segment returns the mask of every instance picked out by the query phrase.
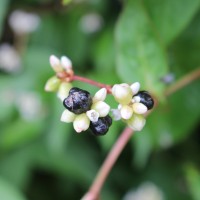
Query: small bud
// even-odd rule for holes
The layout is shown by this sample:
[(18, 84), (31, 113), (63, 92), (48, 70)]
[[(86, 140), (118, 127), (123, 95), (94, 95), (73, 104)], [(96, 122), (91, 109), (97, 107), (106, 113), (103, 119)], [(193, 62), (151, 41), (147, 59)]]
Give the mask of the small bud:
[(133, 113), (133, 109), (129, 106), (127, 105), (123, 105), (121, 109), (120, 108), (120, 113), (122, 118), (128, 120), (126, 119), (130, 119)]
[(104, 102), (103, 101), (99, 101), (95, 103), (94, 103), (91, 108), (97, 111), (98, 112), (100, 117), (105, 117), (107, 114), (108, 116), (108, 114), (110, 110), (110, 106)]
[(120, 110), (118, 109), (111, 109), (112, 117), (115, 121), (117, 121), (121, 119), (121, 117)]
[(58, 94), (57, 92), (58, 99), (59, 97), (62, 102), (69, 94), (70, 89), (72, 88), (72, 84), (70, 83), (62, 82), (59, 87)]
[(59, 119), (63, 122), (69, 123), (74, 121), (74, 120), (76, 116), (75, 114), (71, 112), (66, 109), (67, 110), (64, 110), (61, 116), (61, 119)]
[(134, 96), (131, 101), (133, 103), (139, 103), (141, 99), (139, 96)]
[(53, 91), (57, 91), (60, 85), (61, 81), (60, 79), (55, 76), (54, 76), (49, 79), (48, 80), (46, 83), (45, 87), (45, 91), (52, 92)]
[(67, 57), (66, 56), (62, 56), (61, 59), (61, 63), (62, 67), (66, 70), (72, 69), (72, 64), (71, 60)]
[(75, 119), (73, 123), (74, 128), (77, 133), (79, 133), (88, 129), (90, 124), (90, 120), (89, 119), (86, 115), (85, 113), (78, 115)]
[(136, 83), (133, 83), (130, 87), (132, 91), (133, 95), (137, 94), (140, 88), (140, 83), (138, 82), (134, 82)]
[(107, 90), (104, 88), (101, 89), (95, 93), (94, 97), (93, 98), (93, 103), (96, 103), (98, 101), (104, 101), (106, 97), (107, 93)]
[(127, 104), (131, 102), (132, 96), (132, 92), (129, 85), (127, 84), (117, 84), (113, 86), (112, 89), (112, 93), (115, 98), (116, 101), (122, 104)]
[(99, 113), (94, 110), (90, 110), (86, 112), (86, 114), (90, 120), (90, 121), (95, 122), (97, 122), (99, 117)]
[(128, 126), (134, 130), (137, 131), (141, 131), (143, 128), (146, 122), (145, 118), (141, 115), (133, 114), (133, 116), (126, 122), (128, 122)]
[(51, 67), (52, 67), (55, 72), (62, 72), (63, 70), (62, 66), (60, 65), (60, 61), (56, 56), (52, 55), (51, 55), (49, 60), (50, 62)]
[(132, 107), (134, 112), (135, 113), (139, 114), (143, 114), (147, 112), (148, 109), (147, 108), (144, 104), (140, 103), (134, 103)]

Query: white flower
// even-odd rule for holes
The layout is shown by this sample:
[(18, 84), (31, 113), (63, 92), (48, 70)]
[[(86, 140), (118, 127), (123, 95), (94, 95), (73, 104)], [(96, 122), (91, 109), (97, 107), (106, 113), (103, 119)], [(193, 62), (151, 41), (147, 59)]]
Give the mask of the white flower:
[[(47, 80), (45, 87), (45, 91), (51, 92), (53, 91), (57, 91), (57, 97), (62, 101), (68, 96), (69, 92), (69, 91), (72, 87), (72, 84), (68, 82), (63, 81), (56, 76), (53, 76)], [(51, 55), (49, 59), (50, 64), (53, 70), (57, 73), (61, 73), (63, 72), (68, 74), (71, 75), (73, 74), (72, 66), (72, 62), (71, 61), (68, 57), (64, 56), (61, 57), (61, 59), (57, 58), (55, 55)]]
[(38, 28), (40, 21), (40, 19), (38, 15), (19, 10), (14, 10), (16, 11), (12, 12), (9, 18), (9, 24), (12, 29), (15, 33), (20, 35), (30, 33), (34, 31)]
[(1, 45), (0, 46), (0, 67), (1, 69), (6, 71), (7, 72), (15, 72), (19, 70), (20, 69), (21, 61), (20, 57), (17, 51), (10, 45), (6, 43)]
[(40, 97), (37, 93), (31, 92), (25, 92), (18, 94), (18, 95), (16, 99), (16, 105), (22, 117), (27, 120), (32, 120), (40, 118), (44, 113), (43, 114), (43, 110), (42, 103)]
[(86, 112), (86, 114), (90, 120), (90, 121), (95, 122), (97, 122), (99, 117), (99, 113), (97, 111), (93, 110), (90, 110)]
[(52, 68), (55, 72), (59, 72), (71, 70), (72, 68), (72, 64), (71, 60), (67, 57), (66, 56), (62, 56), (60, 59), (55, 56), (56, 55), (51, 55), (49, 59), (50, 64)]
[(103, 20), (102, 16), (101, 16), (97, 13), (90, 13), (85, 15), (81, 18), (80, 22), (80, 26), (81, 30), (85, 33), (89, 33), (88, 34), (96, 32), (100, 30), (103, 24)]
[(73, 124), (75, 131), (79, 133), (88, 129), (90, 124), (90, 120), (92, 122), (97, 122), (99, 118), (99, 117), (103, 117), (107, 116), (110, 110), (110, 106), (103, 101), (106, 97), (107, 91), (105, 88), (102, 88), (95, 94), (93, 98), (93, 102), (91, 106), (91, 109), (84, 113), (77, 115), (67, 110), (64, 110), (61, 117), (61, 121), (68, 123), (73, 122)]
[(119, 103), (118, 108), (119, 112), (115, 111), (117, 110), (113, 108), (112, 113), (115, 119), (119, 120), (118, 119), (122, 118), (132, 129), (136, 131), (140, 131), (144, 126), (145, 125), (145, 121), (144, 116), (140, 115), (146, 113), (148, 109), (144, 104), (140, 103), (140, 97), (138, 96), (133, 96), (138, 93), (140, 88), (140, 83), (136, 82), (131, 85), (129, 87), (129, 85), (125, 83), (119, 84), (114, 85), (112, 88), (112, 93), (116, 101)]

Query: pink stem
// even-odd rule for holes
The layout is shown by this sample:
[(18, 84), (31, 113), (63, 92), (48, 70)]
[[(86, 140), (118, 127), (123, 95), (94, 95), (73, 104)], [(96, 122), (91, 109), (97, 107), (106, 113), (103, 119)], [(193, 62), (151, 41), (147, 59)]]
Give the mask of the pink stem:
[(110, 85), (103, 84), (92, 80), (90, 79), (85, 78), (80, 76), (74, 75), (72, 78), (72, 80), (76, 80), (87, 83), (91, 85), (93, 85), (100, 88), (106, 88), (108, 93), (109, 93), (110, 95), (111, 91), (112, 86)]
[(99, 197), (100, 192), (103, 185), (108, 175), (112, 168), (125, 146), (128, 142), (130, 138), (133, 134), (133, 130), (131, 128), (127, 127), (126, 127), (119, 137), (114, 145), (111, 150), (104, 162), (99, 171), (94, 181), (89, 190), (84, 196), (82, 199), (83, 200), (97, 200)]

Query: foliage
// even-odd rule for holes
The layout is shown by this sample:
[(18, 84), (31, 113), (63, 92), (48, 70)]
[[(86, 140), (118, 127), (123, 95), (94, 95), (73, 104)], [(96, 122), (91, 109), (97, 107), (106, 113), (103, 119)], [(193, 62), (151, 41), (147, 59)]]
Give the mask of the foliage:
[[(119, 159), (109, 177), (102, 192), (102, 199), (122, 199), (128, 191), (136, 190), (143, 182), (152, 182), (162, 192), (165, 199), (199, 199), (200, 177), (198, 152), (200, 151), (199, 138), (199, 129), (200, 109), (199, 105), (200, 95), (199, 91), (200, 81), (196, 80), (183, 88), (168, 96), (164, 95), (167, 88), (186, 75), (199, 67), (200, 61), (199, 53), (200, 49), (200, 21), (199, 0), (167, 0), (163, 1), (153, 0), (101, 1), (69, 1), (33, 0), (12, 1), (0, 0), (0, 48), (3, 43), (8, 43), (16, 48), (21, 60), (21, 67), (16, 71), (8, 72), (0, 65), (0, 194), (0, 200), (26, 200), (80, 199), (91, 183), (99, 167), (112, 145), (123, 129), (124, 123), (114, 123), (106, 136), (96, 138), (88, 132), (79, 135), (75, 133), (71, 125), (60, 123), (60, 116), (63, 110), (62, 103), (57, 99), (56, 95), (44, 92), (44, 85), (48, 77), (53, 75), (48, 60), (51, 53), (59, 56), (66, 55), (71, 59), (76, 73), (100, 82), (111, 84), (125, 82), (131, 83), (137, 81), (141, 83), (142, 88), (153, 93), (158, 101), (158, 105), (148, 117), (146, 126), (142, 132), (135, 134)], [(40, 23), (38, 29), (30, 34), (16, 35), (9, 25), (9, 15), (17, 9), (37, 14), (40, 18)], [(76, 81), (74, 85), (90, 90), (93, 95), (98, 89)], [(175, 77), (172, 83), (163, 83), (163, 77), (170, 73)], [(92, 18), (98, 26), (92, 30), (92, 22), (87, 22), (88, 16)], [(108, 101), (114, 108), (116, 105), (109, 96)]]

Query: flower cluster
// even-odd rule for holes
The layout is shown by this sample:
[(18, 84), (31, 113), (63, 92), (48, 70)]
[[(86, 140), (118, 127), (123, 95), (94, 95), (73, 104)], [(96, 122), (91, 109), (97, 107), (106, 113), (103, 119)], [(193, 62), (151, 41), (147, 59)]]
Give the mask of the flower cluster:
[(146, 121), (143, 115), (144, 114), (150, 109), (154, 106), (154, 102), (152, 98), (149, 94), (149, 93), (145, 91), (140, 91), (139, 93), (140, 85), (138, 82), (133, 83), (133, 84), (129, 86), (129, 85), (125, 83), (119, 84), (114, 85), (112, 88), (112, 93), (115, 99), (119, 104), (118, 109), (114, 109), (112, 110), (114, 118), (117, 120), (122, 119), (134, 130), (136, 131), (140, 131), (144, 126)]
[[(75, 79), (74, 73), (72, 69), (72, 63), (67, 57), (63, 56), (59, 60), (56, 56), (52, 55), (50, 58), (50, 63), (56, 75), (50, 78), (47, 82), (45, 86), (45, 91), (57, 91), (57, 95), (63, 102), (64, 107), (67, 108), (63, 112), (61, 117), (61, 121), (64, 122), (69, 123), (73, 122), (73, 126), (75, 131), (79, 133), (86, 130), (90, 128), (90, 129), (94, 135), (105, 135), (108, 131), (112, 123), (112, 119), (109, 115), (110, 110), (110, 106), (106, 103), (104, 101), (108, 92), (111, 93), (119, 104), (117, 109), (111, 109), (114, 120), (118, 120), (122, 119), (131, 128), (136, 131), (140, 131), (144, 126), (146, 121), (144, 117), (144, 114), (153, 107), (154, 103), (153, 99), (147, 91), (140, 91), (140, 83), (136, 82), (130, 85), (124, 83), (120, 84), (116, 84), (112, 87), (107, 85), (101, 84), (97, 84), (95, 85), (102, 88), (92, 97), (89, 92), (72, 86), (71, 81)], [(81, 80), (85, 80), (82, 77)], [(88, 81), (94, 83), (94, 81)]]
[[(59, 60), (56, 56), (52, 55), (50, 57), (50, 64), (52, 68), (56, 74), (49, 79), (48, 80), (45, 86), (45, 91), (52, 92), (53, 92), (57, 91), (57, 95), (61, 100), (62, 102), (68, 95), (69, 91), (72, 87), (72, 85), (69, 81), (72, 76), (73, 76), (72, 63), (70, 59), (68, 57), (64, 56), (62, 56)], [(65, 75), (64, 78), (58, 76), (61, 75)]]
[(112, 120), (109, 116), (108, 114), (110, 110), (110, 106), (104, 102), (107, 92), (105, 88), (100, 89), (94, 96), (93, 99), (90, 94), (90, 93), (84, 90), (77, 88), (73, 87), (69, 92), (69, 96), (68, 97), (64, 99), (63, 104), (65, 106), (66, 110), (64, 110), (63, 114), (62, 112), (61, 121), (68, 123), (73, 122), (74, 129), (79, 133), (86, 130), (90, 127), (90, 128), (95, 135), (102, 135), (106, 134), (112, 122)]

